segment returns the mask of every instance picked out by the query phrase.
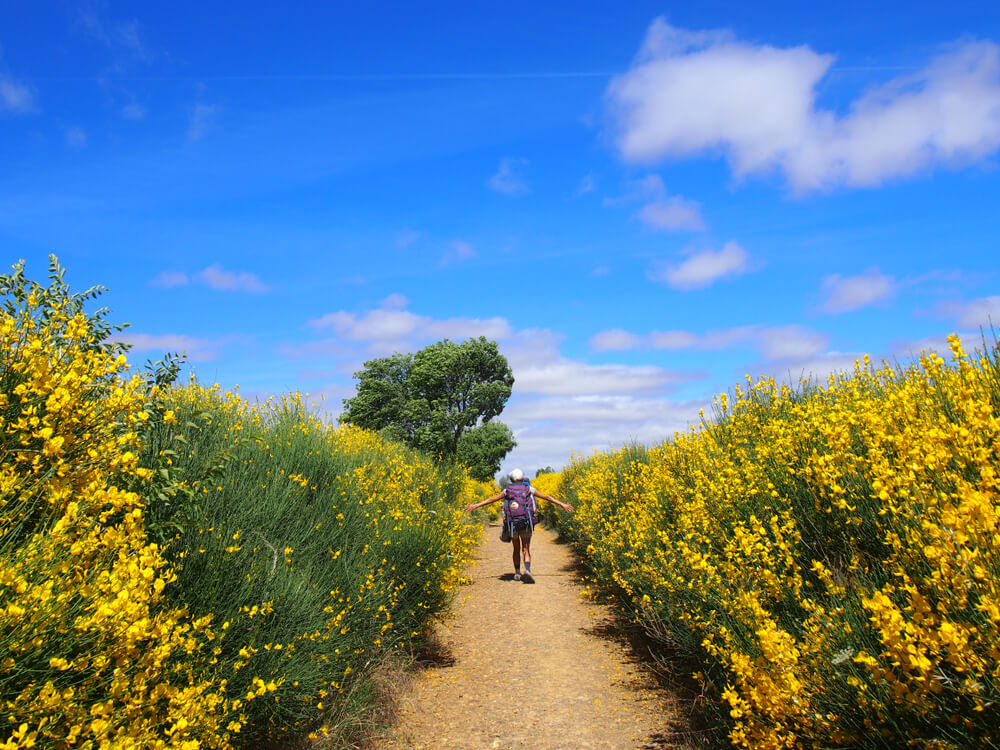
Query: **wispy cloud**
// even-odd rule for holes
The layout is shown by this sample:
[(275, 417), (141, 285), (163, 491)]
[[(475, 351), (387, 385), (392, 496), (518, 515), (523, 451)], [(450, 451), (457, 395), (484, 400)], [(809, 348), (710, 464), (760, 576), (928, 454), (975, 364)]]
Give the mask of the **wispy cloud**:
[(658, 262), (647, 272), (650, 280), (663, 283), (672, 288), (687, 291), (706, 287), (721, 279), (743, 274), (751, 270), (751, 259), (749, 253), (735, 241), (729, 241), (719, 250), (689, 250), (686, 258), (681, 263)]
[(80, 127), (74, 126), (66, 129), (65, 135), (67, 144), (70, 148), (77, 149), (84, 148), (88, 142), (86, 134)]
[(217, 358), (220, 349), (224, 344), (225, 340), (212, 340), (180, 334), (164, 334), (160, 335), (126, 332), (117, 333), (113, 339), (131, 346), (133, 352), (164, 352), (183, 353), (192, 361), (209, 361)]
[(852, 311), (875, 304), (886, 299), (892, 295), (895, 289), (895, 281), (893, 277), (882, 274), (875, 268), (863, 274), (847, 277), (842, 277), (836, 274), (828, 276), (822, 281), (822, 291), (823, 295), (822, 310), (831, 313), (842, 313)]
[(475, 247), (472, 243), (464, 240), (454, 240), (449, 244), (447, 249), (440, 259), (441, 265), (446, 266), (456, 262), (468, 260), (476, 256), (477, 254)]
[(38, 109), (37, 101), (32, 91), (25, 85), (4, 74), (0, 74), (0, 112), (5, 111), (21, 115), (37, 113)]
[(257, 275), (246, 271), (227, 271), (220, 264), (216, 263), (190, 275), (182, 271), (163, 271), (150, 281), (152, 285), (167, 288), (196, 284), (202, 285), (218, 291), (233, 291), (257, 293), (264, 293), (270, 291), (270, 287), (263, 283)]
[(404, 228), (396, 234), (396, 246), (401, 249), (407, 248), (421, 238), (422, 234), (421, 232), (408, 228)]
[(898, 77), (869, 89), (840, 114), (816, 106), (817, 90), (835, 60), (832, 55), (818, 53), (806, 46), (782, 48), (739, 41), (728, 31), (690, 32), (657, 19), (651, 26), (632, 69), (612, 81), (607, 96), (618, 127), (618, 145), (624, 159), (642, 164), (722, 150), (737, 176), (781, 171), (797, 193), (843, 186), (872, 187), (938, 166), (954, 168), (977, 162), (1000, 149), (1000, 47), (989, 41), (959, 43), (915, 73)]
[(523, 174), (524, 169), (529, 163), (526, 158), (506, 157), (500, 160), (497, 172), (488, 179), (487, 184), (493, 190), (512, 196), (523, 195), (529, 193), (530, 189)]
[(959, 325), (968, 329), (977, 329), (981, 326), (986, 327), (992, 326), (1000, 327), (1000, 295), (995, 295), (973, 300), (962, 304), (957, 319)]
[(137, 121), (145, 118), (147, 112), (146, 108), (139, 104), (134, 102), (122, 106), (120, 113), (121, 117), (128, 120), (133, 120)]
[(598, 176), (592, 172), (585, 175), (580, 181), (576, 188), (575, 193), (577, 195), (583, 195), (591, 193), (596, 189), (598, 182)]
[(638, 334), (618, 328), (599, 332), (590, 338), (590, 348), (600, 352), (650, 349), (720, 351), (738, 347), (755, 349), (766, 361), (800, 360), (824, 354), (828, 346), (829, 337), (822, 332), (811, 330), (796, 324), (783, 326), (739, 326), (731, 328), (710, 330), (700, 334), (684, 330), (655, 331), (645, 334)]
[(189, 119), (187, 133), (187, 138), (189, 142), (195, 142), (205, 137), (214, 126), (220, 109), (219, 105), (210, 105), (198, 103), (192, 109), (189, 115)]

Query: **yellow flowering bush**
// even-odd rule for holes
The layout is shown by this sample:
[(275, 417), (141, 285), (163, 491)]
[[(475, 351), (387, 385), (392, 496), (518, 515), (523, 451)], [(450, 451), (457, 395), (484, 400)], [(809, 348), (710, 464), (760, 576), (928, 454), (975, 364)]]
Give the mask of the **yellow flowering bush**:
[(950, 364), (932, 352), (904, 371), (859, 362), (854, 372), (797, 391), (762, 378), (717, 398), (715, 418), (650, 449), (634, 446), (573, 462), (562, 475), (559, 490), (578, 510), (562, 521), (592, 569), (624, 593), (636, 618), (677, 659), (688, 660), (707, 698), (715, 698), (716, 719), (735, 746), (750, 748), (835, 747), (974, 747), (1000, 744), (1000, 515), (1000, 365), (996, 348), (971, 358), (953, 336)]
[(20, 265), (0, 282), (0, 572), (0, 747), (89, 747), (182, 748), (228, 746), (227, 734), (219, 729), (220, 716), (226, 712), (224, 684), (196, 670), (212, 637), (208, 618), (189, 619), (183, 609), (164, 607), (164, 587), (174, 579), (158, 545), (149, 543), (144, 532), (144, 502), (138, 494), (121, 489), (140, 475), (136, 427), (143, 420), (144, 387), (141, 379), (129, 378), (124, 357), (105, 341), (110, 329), (99, 316), (87, 317), (82, 304), (96, 294), (70, 295), (54, 262), (49, 287), (26, 281)]
[[(237, 392), (191, 383), (164, 393), (164, 419), (154, 422), (141, 455), (142, 464), (166, 463), (172, 485), (164, 491), (185, 499), (167, 506), (184, 520), (165, 551), (178, 576), (167, 595), (196, 616), (211, 616), (225, 634), (218, 646), (217, 667), (227, 678), (242, 742), (251, 746), (312, 733), (336, 745), (351, 743), (349, 712), (375, 699), (370, 682), (372, 670), (387, 653), (420, 637), (429, 616), (445, 607), (482, 532), (464, 508), (467, 502), (490, 495), (491, 486), (470, 480), (463, 469), (435, 463), (432, 459), (368, 431), (349, 426), (334, 427), (314, 416), (298, 393), (260, 403), (247, 401)], [(159, 517), (168, 529), (173, 519)]]

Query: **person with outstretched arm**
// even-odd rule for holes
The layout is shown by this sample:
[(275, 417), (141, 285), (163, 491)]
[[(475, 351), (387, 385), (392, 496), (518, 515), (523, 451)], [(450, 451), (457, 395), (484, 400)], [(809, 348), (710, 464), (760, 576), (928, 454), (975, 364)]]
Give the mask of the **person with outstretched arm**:
[[(511, 541), (513, 546), (514, 580), (522, 580), (527, 583), (534, 583), (531, 566), (530, 543), (534, 526), (537, 522), (537, 499), (546, 500), (560, 507), (565, 511), (572, 512), (573, 507), (533, 488), (520, 469), (514, 469), (508, 476), (509, 482), (501, 493), (478, 503), (466, 505), (466, 510), (470, 512), (500, 500), (504, 500), (504, 530), (501, 535), (502, 541)], [(521, 571), (521, 564), (522, 550), (525, 568), (523, 577)]]

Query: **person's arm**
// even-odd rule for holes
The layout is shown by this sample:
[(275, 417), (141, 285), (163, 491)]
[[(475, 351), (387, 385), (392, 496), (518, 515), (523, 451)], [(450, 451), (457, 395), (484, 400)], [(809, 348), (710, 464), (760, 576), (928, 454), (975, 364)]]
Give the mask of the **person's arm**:
[(573, 507), (554, 498), (537, 490), (535, 490), (536, 497), (546, 500), (559, 506), (565, 511), (569, 512), (573, 512)]
[(495, 496), (476, 504), (471, 504), (467, 505), (465, 509), (470, 512), (487, 505), (502, 499), (504, 497), (504, 493), (502, 492)]

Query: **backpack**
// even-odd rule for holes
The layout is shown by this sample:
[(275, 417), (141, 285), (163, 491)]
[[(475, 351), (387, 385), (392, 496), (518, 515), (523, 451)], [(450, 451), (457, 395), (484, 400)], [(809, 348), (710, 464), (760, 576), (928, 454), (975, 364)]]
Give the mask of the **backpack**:
[(512, 536), (515, 531), (526, 530), (531, 530), (538, 521), (537, 514), (537, 504), (528, 481), (508, 484), (504, 490), (504, 519), (505, 527)]

